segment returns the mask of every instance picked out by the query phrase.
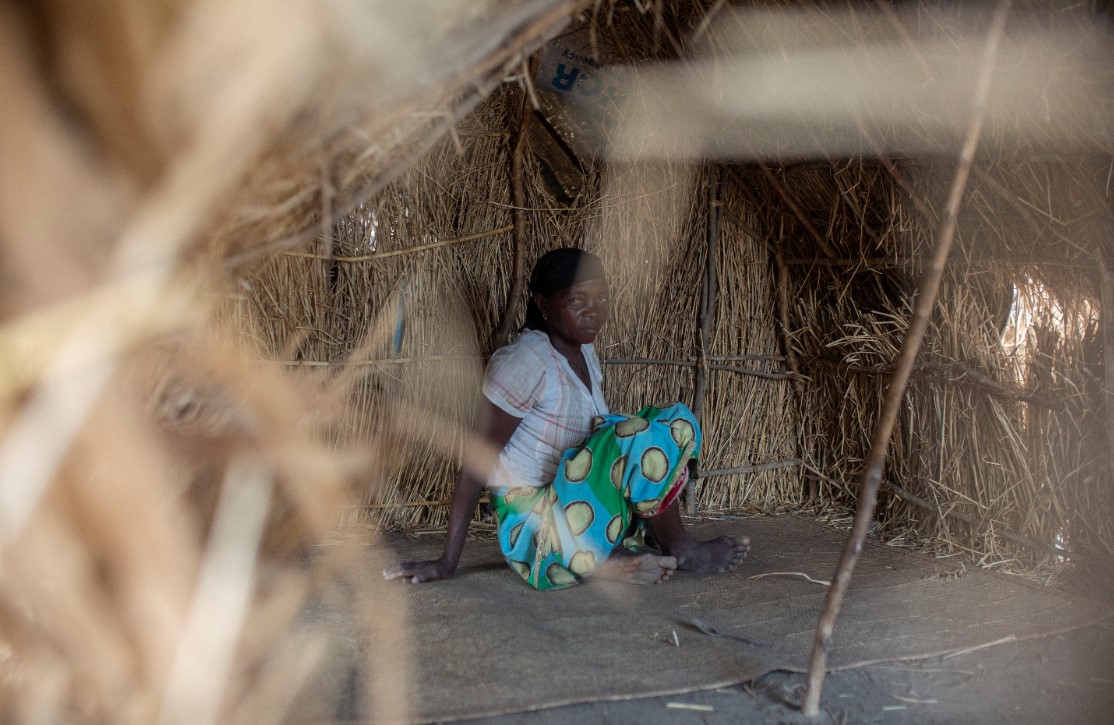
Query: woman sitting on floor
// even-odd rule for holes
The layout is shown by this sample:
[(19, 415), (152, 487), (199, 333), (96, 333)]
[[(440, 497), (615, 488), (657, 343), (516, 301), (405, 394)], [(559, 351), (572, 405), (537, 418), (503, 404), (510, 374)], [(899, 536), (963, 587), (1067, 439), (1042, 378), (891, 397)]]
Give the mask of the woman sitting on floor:
[[(677, 500), (687, 480), (688, 461), (700, 453), (701, 431), (692, 413), (682, 404), (645, 408), (634, 416), (610, 414), (602, 396), (602, 371), (592, 343), (609, 316), (608, 283), (598, 256), (569, 247), (552, 251), (538, 259), (529, 281), (532, 296), (519, 340), (496, 351), (486, 371), (482, 390), (487, 401), (483, 435), (500, 454), (486, 481), (463, 468), (453, 490), (445, 547), (440, 560), (402, 563), (384, 572), (385, 578), (424, 582), (450, 578), (457, 568), (469, 522), (486, 483), (498, 520), (498, 540), (507, 562), (532, 586), (540, 590), (570, 586), (588, 575), (642, 584), (663, 582), (677, 569), (716, 573), (733, 569), (746, 557), (750, 540), (735, 535), (699, 542), (684, 531)], [(659, 549), (661, 554), (645, 552), (646, 539)]]

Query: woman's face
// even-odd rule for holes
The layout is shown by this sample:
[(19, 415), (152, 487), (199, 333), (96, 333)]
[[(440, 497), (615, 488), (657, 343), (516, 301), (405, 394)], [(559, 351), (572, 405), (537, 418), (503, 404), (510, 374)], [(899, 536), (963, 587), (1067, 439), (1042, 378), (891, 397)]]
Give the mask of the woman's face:
[(609, 289), (606, 281), (597, 279), (584, 281), (557, 291), (548, 297), (535, 294), (535, 302), (546, 318), (547, 327), (549, 332), (565, 342), (577, 345), (593, 343), (602, 326), (607, 322), (609, 315)]

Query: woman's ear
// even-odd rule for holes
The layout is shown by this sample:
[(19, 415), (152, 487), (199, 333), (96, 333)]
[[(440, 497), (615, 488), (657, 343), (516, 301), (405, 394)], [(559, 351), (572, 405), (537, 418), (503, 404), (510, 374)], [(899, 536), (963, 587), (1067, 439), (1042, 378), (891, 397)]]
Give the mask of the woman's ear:
[(533, 300), (535, 305), (542, 314), (543, 319), (548, 319), (549, 313), (549, 307), (547, 298), (540, 294), (536, 293), (533, 296)]

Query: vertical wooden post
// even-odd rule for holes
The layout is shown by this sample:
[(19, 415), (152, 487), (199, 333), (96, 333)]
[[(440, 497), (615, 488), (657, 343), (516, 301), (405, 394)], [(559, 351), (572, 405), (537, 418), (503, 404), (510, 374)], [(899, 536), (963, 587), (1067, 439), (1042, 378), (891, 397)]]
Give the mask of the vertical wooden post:
[[(720, 232), (720, 221), (722, 205), (722, 167), (715, 165), (711, 170), (708, 193), (707, 253), (705, 273), (702, 286), (699, 320), (698, 358), (695, 370), (694, 400), (693, 411), (698, 421), (704, 426), (704, 403), (706, 395), (708, 369), (707, 358), (710, 353), (712, 329), (715, 317), (717, 286), (716, 270)], [(696, 513), (695, 480), (691, 476), (686, 485), (686, 497), (688, 513), (692, 515)]]
[[(522, 176), (523, 172), (523, 159), (528, 128), (533, 114), (533, 110), (528, 90), (529, 78), (525, 78), (521, 105), (519, 125), (511, 157), (511, 184), (513, 215), (513, 232), (514, 250), (511, 286), (506, 301), (502, 318), (495, 333), (493, 347), (497, 348), (507, 344), (520, 304), (526, 276), (525, 263), (526, 226), (525, 195)], [(528, 72), (532, 73), (534, 65), (532, 61), (528, 66)]]
[(1100, 319), (1102, 323), (1104, 359), (1104, 401), (1108, 447), (1108, 473), (1114, 479), (1114, 286), (1111, 279), (1111, 273), (1108, 267), (1109, 261), (1100, 248), (1096, 256), (1099, 268), (1101, 293), (1100, 306)]
[(959, 208), (970, 172), (982, 127), (993, 68), (1011, 1), (1002, 0), (997, 7), (983, 55), (983, 62), (976, 83), (972, 114), (943, 217), (937, 232), (935, 245), (920, 282), (908, 330), (896, 363), (894, 372), (873, 437), (863, 476), (854, 522), (826, 597), (824, 607), (819, 619), (809, 663), (808, 684), (802, 709), (804, 715), (814, 717), (818, 714), (820, 694), (825, 673), (827, 648), (830, 642), (836, 619), (856, 561), (866, 537), (884, 470), (885, 459), (904, 393), (936, 299), (944, 269), (954, 238)]
[[(799, 364), (791, 341), (789, 319), (788, 271), (784, 261), (782, 245), (779, 240), (775, 248), (774, 261), (776, 284), (776, 303), (778, 318), (779, 338), (788, 369), (792, 376), (792, 390), (797, 403), (798, 443), (803, 436), (800, 423), (802, 412), (803, 388), (799, 372)], [(816, 498), (816, 481), (810, 478), (807, 491), (809, 503)]]

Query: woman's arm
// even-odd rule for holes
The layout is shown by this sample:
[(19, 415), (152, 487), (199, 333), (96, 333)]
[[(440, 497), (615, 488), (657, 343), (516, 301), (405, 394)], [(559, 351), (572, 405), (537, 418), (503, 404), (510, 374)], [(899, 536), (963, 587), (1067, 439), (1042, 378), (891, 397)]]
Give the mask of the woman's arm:
[[(383, 576), (387, 579), (404, 578), (416, 583), (448, 579), (453, 575), (457, 567), (464, 544), (468, 527), (494, 461), (488, 459), (483, 476), (476, 475), (466, 466), (462, 467), (455, 483), (451, 499), (446, 540), (441, 557), (437, 560), (418, 562), (405, 561), (385, 571)], [(483, 411), (483, 421), (479, 428), (481, 438), (497, 453), (505, 447), (520, 423), (520, 419), (508, 414), (488, 401)]]

